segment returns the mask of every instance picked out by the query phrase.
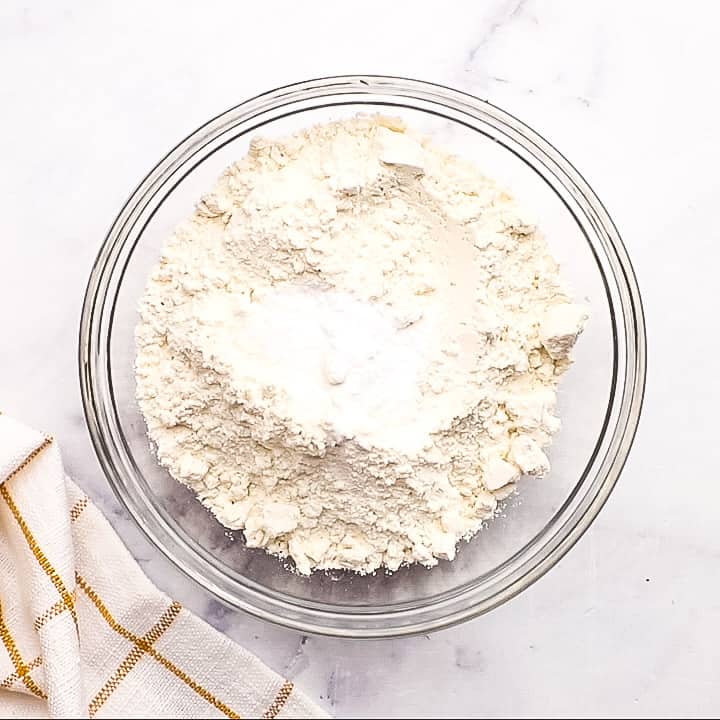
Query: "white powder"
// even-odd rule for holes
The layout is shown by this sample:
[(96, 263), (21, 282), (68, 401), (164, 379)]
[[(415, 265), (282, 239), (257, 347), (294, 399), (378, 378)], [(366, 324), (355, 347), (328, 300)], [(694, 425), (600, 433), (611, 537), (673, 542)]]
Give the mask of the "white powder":
[(560, 424), (554, 413), (558, 378), (570, 363), (568, 355), (588, 316), (583, 308), (570, 302), (540, 232), (523, 219), (513, 200), (470, 164), (448, 155), (392, 118), (364, 117), (317, 127), (277, 141), (254, 139), (248, 155), (226, 171), (189, 220), (170, 238), (147, 287), (136, 335), (138, 398), (160, 461), (174, 477), (191, 487), (225, 526), (244, 529), (248, 545), (293, 558), (300, 573), (317, 568), (347, 568), (362, 572), (454, 557), (458, 541), (475, 533), (523, 473), (541, 475), (550, 468), (543, 450)]

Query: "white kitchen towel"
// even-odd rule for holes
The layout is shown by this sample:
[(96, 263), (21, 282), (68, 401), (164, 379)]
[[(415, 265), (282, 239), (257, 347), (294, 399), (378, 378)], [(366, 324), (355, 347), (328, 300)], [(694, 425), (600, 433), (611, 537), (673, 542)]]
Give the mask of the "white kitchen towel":
[(259, 718), (325, 717), (318, 707), (253, 656), (160, 592), (145, 576), (105, 519), (63, 471), (59, 449), (51, 439), (0, 414), (0, 717), (198, 718), (202, 717)]

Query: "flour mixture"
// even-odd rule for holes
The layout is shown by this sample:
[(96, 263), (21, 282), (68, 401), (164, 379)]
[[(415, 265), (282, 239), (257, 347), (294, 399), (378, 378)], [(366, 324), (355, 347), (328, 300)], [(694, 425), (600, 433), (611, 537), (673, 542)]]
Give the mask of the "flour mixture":
[(301, 574), (320, 568), (346, 568), (363, 573), (418, 562), (429, 566), (454, 557), (459, 540), (473, 536), (523, 474), (542, 475), (550, 469), (544, 449), (560, 424), (554, 412), (558, 379), (570, 364), (569, 354), (587, 316), (584, 308), (570, 301), (543, 238), (510, 197), (472, 165), (446, 153), (393, 118), (374, 116), (321, 125), (280, 140), (254, 139), (247, 156), (229, 168), (166, 245), (147, 286), (137, 330), (137, 395), (160, 461), (178, 481), (189, 486), (225, 527), (243, 529), (248, 545), (292, 559)]

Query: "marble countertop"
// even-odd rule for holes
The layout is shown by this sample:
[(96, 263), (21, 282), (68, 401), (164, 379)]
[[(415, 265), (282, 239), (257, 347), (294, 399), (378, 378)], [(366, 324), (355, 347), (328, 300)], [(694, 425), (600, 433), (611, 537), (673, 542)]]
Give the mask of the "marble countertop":
[[(438, 3), (300, 3), (50, 2), (6, 1), (0, 9), (0, 163), (0, 329), (0, 404), (5, 412), (54, 434), (60, 441), (68, 471), (99, 504), (155, 583), (299, 684), (336, 716), (585, 716), (712, 715), (720, 710), (720, 600), (718, 519), (720, 447), (717, 437), (720, 397), (716, 262), (720, 262), (719, 194), (720, 50), (715, 35), (720, 5), (708, 2), (658, 3), (505, 1)], [(589, 179), (617, 222), (639, 276), (649, 327), (649, 375), (644, 415), (633, 452), (611, 501), (577, 547), (540, 582), (505, 606), (463, 626), (424, 637), (380, 642), (354, 642), (303, 636), (225, 609), (161, 557), (119, 507), (98, 467), (83, 420), (76, 369), (78, 320), (86, 279), (104, 233), (130, 190), (164, 152), (207, 118), (256, 93), (294, 80), (351, 72), (391, 74), (429, 79), (473, 92), (518, 115), (555, 144)]]

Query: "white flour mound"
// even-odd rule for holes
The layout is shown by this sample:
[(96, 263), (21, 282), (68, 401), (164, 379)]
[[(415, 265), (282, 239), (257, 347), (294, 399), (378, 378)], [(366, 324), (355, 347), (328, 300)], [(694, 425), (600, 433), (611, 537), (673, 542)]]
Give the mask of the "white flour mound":
[(301, 574), (320, 568), (348, 568), (362, 573), (417, 562), (430, 566), (455, 556), (457, 541), (474, 535), (522, 474), (541, 475), (550, 468), (544, 450), (560, 425), (554, 411), (558, 378), (570, 364), (569, 353), (588, 316), (584, 308), (569, 301), (542, 235), (522, 217), (513, 200), (470, 164), (442, 151), (392, 118), (373, 116), (322, 125), (279, 140), (254, 139), (247, 156), (227, 170), (190, 219), (169, 239), (147, 286), (137, 330), (137, 396), (159, 459), (174, 477), (189, 486), (226, 527), (244, 529), (247, 545), (292, 558)]

